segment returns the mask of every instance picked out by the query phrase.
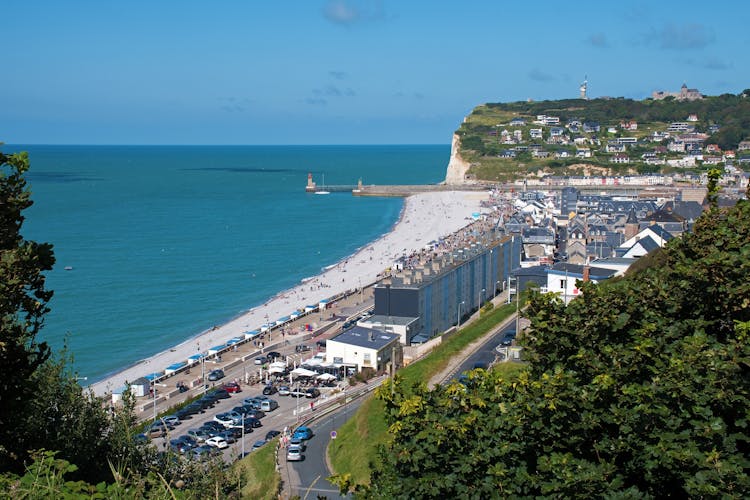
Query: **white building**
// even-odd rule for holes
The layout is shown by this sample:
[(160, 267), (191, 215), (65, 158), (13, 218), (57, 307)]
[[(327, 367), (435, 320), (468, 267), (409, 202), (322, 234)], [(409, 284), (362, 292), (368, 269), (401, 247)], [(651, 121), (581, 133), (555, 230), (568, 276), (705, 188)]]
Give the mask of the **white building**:
[(365, 368), (370, 368), (376, 371), (381, 371), (386, 369), (394, 351), (400, 351), (399, 341), (400, 335), (393, 333), (388, 333), (376, 330), (355, 326), (328, 340), (326, 344), (326, 360), (336, 365), (343, 365), (349, 367), (355, 367), (358, 372)]

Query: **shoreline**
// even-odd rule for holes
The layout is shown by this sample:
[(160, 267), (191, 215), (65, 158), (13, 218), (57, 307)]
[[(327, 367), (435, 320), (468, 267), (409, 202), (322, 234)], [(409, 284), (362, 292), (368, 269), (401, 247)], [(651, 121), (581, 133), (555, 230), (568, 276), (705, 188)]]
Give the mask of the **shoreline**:
[(173, 346), (108, 375), (88, 386), (98, 396), (104, 395), (144, 375), (162, 370), (172, 363), (184, 361), (190, 356), (242, 334), (246, 331), (257, 329), (265, 323), (274, 321), (308, 305), (317, 305), (320, 301), (350, 290), (355, 290), (377, 281), (379, 274), (389, 267), (402, 255), (421, 249), (429, 242), (448, 235), (471, 223), (471, 214), (481, 211), (480, 201), (488, 196), (486, 192), (447, 191), (416, 194), (406, 197), (398, 219), (388, 232), (335, 263), (321, 268), (320, 274), (304, 278), (294, 287), (280, 291), (263, 303), (244, 312), (222, 324), (196, 334)]

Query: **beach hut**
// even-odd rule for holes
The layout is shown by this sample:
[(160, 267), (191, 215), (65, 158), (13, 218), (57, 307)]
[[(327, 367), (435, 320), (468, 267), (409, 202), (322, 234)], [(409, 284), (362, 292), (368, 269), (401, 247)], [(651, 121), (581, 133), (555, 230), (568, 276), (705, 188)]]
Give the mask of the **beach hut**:
[(326, 299), (324, 299), (320, 301), (318, 307), (320, 311), (326, 310), (330, 302)]
[(242, 337), (234, 337), (227, 341), (226, 346), (230, 346), (236, 344), (240, 342), (245, 339)]
[(314, 305), (307, 305), (304, 307), (304, 311), (307, 312), (311, 312), (316, 310), (317, 308), (318, 310), (318, 306)]
[(158, 379), (164, 375), (164, 372), (154, 372), (142, 377), (144, 378), (150, 382), (154, 381)]
[(244, 335), (245, 339), (252, 339), (260, 335), (261, 334), (260, 330), (255, 329), (257, 330), (248, 331), (244, 332)]
[(173, 374), (182, 368), (186, 366), (187, 362), (178, 362), (168, 366), (165, 370), (165, 375), (169, 375)]
[(149, 394), (150, 389), (151, 385), (150, 380), (146, 377), (140, 377), (131, 383), (130, 386), (133, 395), (137, 397), (141, 397)]
[(187, 364), (191, 365), (200, 361), (204, 356), (203, 354), (196, 354), (191, 356), (187, 359)]
[(208, 356), (214, 355), (217, 354), (227, 346), (225, 345), (219, 345), (209, 348), (207, 351)]
[(287, 322), (291, 320), (290, 316), (285, 316), (276, 320), (275, 324), (278, 325), (282, 325)]
[(123, 394), (128, 390), (128, 386), (123, 386), (121, 387), (116, 389), (112, 391), (112, 405), (115, 405), (119, 403), (123, 398)]
[(290, 320), (293, 320), (299, 318), (300, 314), (298, 311), (293, 311), (289, 316)]

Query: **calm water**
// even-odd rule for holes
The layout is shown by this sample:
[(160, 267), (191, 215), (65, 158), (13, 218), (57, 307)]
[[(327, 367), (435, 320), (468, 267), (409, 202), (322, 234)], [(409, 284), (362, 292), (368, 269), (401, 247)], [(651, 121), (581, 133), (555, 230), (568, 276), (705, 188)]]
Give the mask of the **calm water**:
[(58, 263), (48, 275), (48, 286), (56, 292), (42, 337), (58, 349), (67, 334), (77, 370), (91, 382), (242, 313), (348, 255), (389, 230), (398, 218), (403, 202), (399, 199), (358, 198), (342, 192), (320, 197), (303, 192), (308, 170), (320, 181), (325, 174), (326, 184), (355, 184), (360, 176), (366, 184), (411, 184), (440, 182), (444, 177), (451, 147), (441, 146), (239, 146), (235, 147), (3, 146), (3, 152), (29, 150), (32, 166), (28, 176), (35, 204), (26, 214), (24, 237), (53, 243)]

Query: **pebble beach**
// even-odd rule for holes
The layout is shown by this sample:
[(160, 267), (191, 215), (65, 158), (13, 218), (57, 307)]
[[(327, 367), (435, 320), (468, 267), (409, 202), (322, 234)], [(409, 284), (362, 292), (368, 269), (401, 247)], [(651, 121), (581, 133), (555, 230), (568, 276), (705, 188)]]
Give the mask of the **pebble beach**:
[(218, 325), (211, 329), (139, 362), (92, 384), (91, 389), (98, 395), (104, 395), (140, 377), (163, 369), (171, 364), (186, 361), (190, 356), (241, 335), (246, 331), (260, 328), (265, 323), (290, 314), (309, 305), (317, 305), (321, 300), (371, 284), (400, 257), (420, 250), (430, 242), (449, 235), (473, 222), (472, 214), (480, 212), (480, 202), (488, 198), (488, 193), (452, 191), (423, 193), (407, 197), (400, 218), (391, 231), (344, 259), (327, 267), (321, 274), (304, 279), (299, 285), (279, 293), (260, 306), (254, 308), (222, 325)]

